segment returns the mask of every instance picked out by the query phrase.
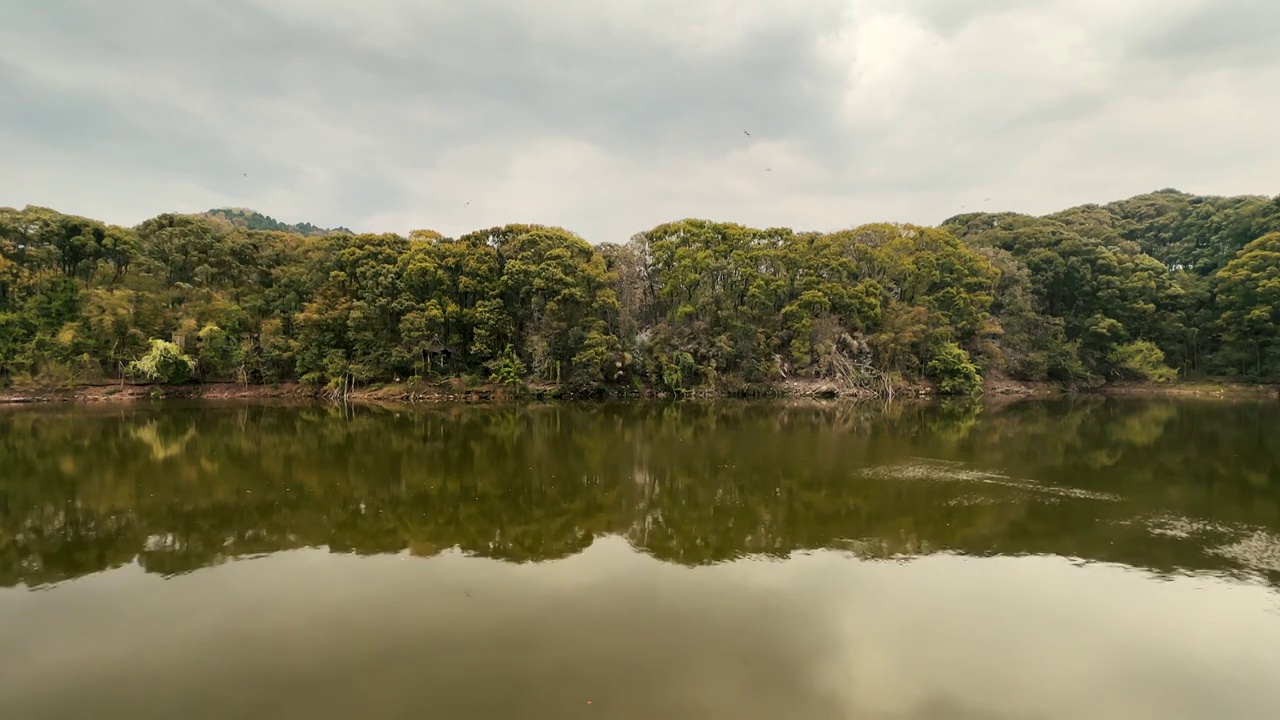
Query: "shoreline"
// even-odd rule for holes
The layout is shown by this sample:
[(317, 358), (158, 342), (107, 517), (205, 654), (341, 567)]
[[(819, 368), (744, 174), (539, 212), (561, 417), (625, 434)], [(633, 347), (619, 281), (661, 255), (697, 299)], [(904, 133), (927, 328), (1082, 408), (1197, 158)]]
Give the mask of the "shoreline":
[[(520, 400), (591, 399), (637, 400), (748, 398), (754, 399), (885, 400), (839, 389), (833, 384), (815, 381), (796, 381), (750, 387), (741, 392), (694, 391), (677, 396), (651, 391), (611, 391), (585, 396), (563, 395), (553, 386), (532, 387), (523, 394), (514, 395), (499, 386), (489, 385), (466, 388), (447, 382), (431, 385), (382, 384), (354, 390), (345, 398), (349, 402), (400, 402), (414, 404), (453, 402), (489, 403)], [(125, 383), (74, 386), (62, 388), (0, 389), (0, 405), (75, 403), (126, 403), (157, 399), (226, 400), (263, 400), (267, 399), (336, 400), (332, 393), (322, 388), (294, 382), (269, 385), (244, 385), (236, 383), (217, 382), (177, 386)], [(1073, 392), (1053, 384), (992, 380), (985, 385), (980, 399), (1000, 401), (1088, 396), (1147, 398), (1180, 398), (1280, 400), (1280, 385), (1218, 381), (1192, 381), (1167, 384), (1145, 383), (1115, 383), (1087, 390)], [(895, 395), (893, 399), (910, 400), (946, 399), (935, 394), (929, 386), (917, 385)]]

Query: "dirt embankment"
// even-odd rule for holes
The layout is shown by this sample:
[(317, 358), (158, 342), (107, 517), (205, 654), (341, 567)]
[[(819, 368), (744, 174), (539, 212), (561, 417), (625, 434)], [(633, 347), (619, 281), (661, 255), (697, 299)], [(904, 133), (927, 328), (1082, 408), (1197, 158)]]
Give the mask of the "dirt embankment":
[[(267, 385), (244, 385), (236, 383), (209, 383), (180, 386), (160, 386), (129, 383), (107, 385), (88, 385), (66, 388), (0, 389), (0, 404), (126, 402), (160, 398), (224, 400), (247, 399), (337, 399), (330, 391), (296, 382)], [(455, 381), (436, 384), (390, 384), (354, 389), (345, 399), (358, 402), (481, 402), (508, 399), (511, 395), (499, 386), (466, 387)], [(1185, 382), (1168, 384), (1134, 383), (1109, 384), (1087, 393), (1126, 397), (1271, 398), (1280, 399), (1280, 385), (1217, 382)], [(729, 393), (698, 391), (688, 393), (684, 397), (703, 398), (730, 396), (833, 399), (861, 399), (863, 395), (843, 389), (831, 383), (811, 380), (794, 380), (771, 385), (753, 386)], [(1042, 398), (1067, 394), (1061, 387), (1050, 383), (1028, 383), (1002, 379), (988, 379), (984, 386), (984, 395), (991, 399)], [(929, 398), (935, 394), (929, 385), (915, 385), (895, 390), (895, 398)], [(662, 398), (670, 395), (649, 391), (609, 392), (602, 397), (631, 398)], [(542, 399), (560, 397), (555, 386), (534, 386), (529, 388), (529, 395)]]
[(315, 388), (294, 383), (275, 385), (243, 385), (232, 383), (214, 383), (179, 386), (162, 386), (126, 383), (107, 385), (88, 385), (62, 388), (0, 389), (0, 403), (12, 404), (74, 402), (86, 403), (107, 402), (125, 402), (158, 398), (187, 398), (206, 399), (311, 398), (319, 396)]
[(1025, 382), (999, 378), (987, 378), (983, 384), (983, 394), (989, 396), (1012, 397), (1054, 397), (1066, 394), (1062, 386), (1053, 383), (1043, 382)]
[(1265, 398), (1280, 399), (1280, 385), (1208, 381), (1198, 382), (1191, 381), (1165, 384), (1139, 383), (1113, 383), (1102, 387), (1099, 392), (1114, 396), (1154, 396), (1177, 397), (1226, 398)]
[[(128, 402), (156, 399), (250, 400), (286, 399), (307, 400), (340, 400), (342, 396), (324, 388), (295, 382), (263, 385), (215, 382), (173, 386), (131, 383), (104, 385), (88, 385), (60, 388), (0, 389), (0, 404), (71, 403), (95, 403)], [(407, 402), (483, 401), (500, 400), (509, 395), (499, 386), (466, 387), (456, 381), (427, 385), (388, 384), (354, 388), (344, 398), (350, 402), (402, 401)], [(532, 388), (534, 395), (544, 397), (552, 393), (555, 388)]]

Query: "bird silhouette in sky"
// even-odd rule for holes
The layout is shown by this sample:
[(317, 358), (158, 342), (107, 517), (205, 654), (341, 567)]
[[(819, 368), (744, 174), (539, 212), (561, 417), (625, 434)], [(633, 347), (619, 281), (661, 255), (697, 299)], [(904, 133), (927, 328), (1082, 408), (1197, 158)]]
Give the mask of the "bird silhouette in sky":
[(765, 168), (765, 171), (768, 172), (772, 172), (772, 168)]
[(469, 206), (471, 202), (469, 199), (465, 204), (464, 202), (464, 207)]
[(749, 136), (750, 136), (750, 133), (748, 131), (744, 130), (743, 129), (744, 135)]

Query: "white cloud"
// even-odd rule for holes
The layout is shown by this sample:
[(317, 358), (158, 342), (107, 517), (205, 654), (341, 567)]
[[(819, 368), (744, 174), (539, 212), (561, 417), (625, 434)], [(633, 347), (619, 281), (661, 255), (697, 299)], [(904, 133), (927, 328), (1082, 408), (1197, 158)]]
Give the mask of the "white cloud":
[(0, 151), (10, 169), (0, 174), (0, 204), (39, 203), (131, 225), (159, 212), (232, 204), (252, 207), (282, 219), (379, 231), (431, 227), (450, 234), (507, 222), (544, 222), (566, 226), (594, 241), (619, 240), (655, 224), (691, 215), (757, 224), (829, 229), (885, 219), (930, 223), (978, 206), (1039, 212), (1171, 186), (1205, 193), (1274, 193), (1280, 190), (1280, 153), (1270, 141), (1267, 120), (1280, 112), (1280, 57), (1270, 49), (1280, 25), (1280, 6), (1266, 0), (864, 0), (659, 2), (567, 0), (550, 6), (505, 0), (467, 2), (244, 0), (134, 3), (127, 8), (80, 2), (9, 4), (0, 11)]

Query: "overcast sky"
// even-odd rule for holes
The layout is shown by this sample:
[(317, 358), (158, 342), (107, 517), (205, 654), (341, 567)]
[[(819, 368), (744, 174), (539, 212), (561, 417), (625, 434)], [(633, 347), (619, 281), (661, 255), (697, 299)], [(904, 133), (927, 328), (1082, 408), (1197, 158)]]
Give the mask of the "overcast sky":
[(933, 224), (964, 209), (1047, 211), (1169, 187), (1207, 194), (1280, 193), (1280, 45), (1280, 2), (1269, 0), (185, 0), (0, 0), (0, 206), (42, 205), (129, 225), (161, 212), (243, 205), (282, 219), (375, 232), (431, 228), (450, 235), (510, 221), (565, 225), (593, 241), (618, 241), (661, 222), (690, 216), (824, 231), (883, 219)]

